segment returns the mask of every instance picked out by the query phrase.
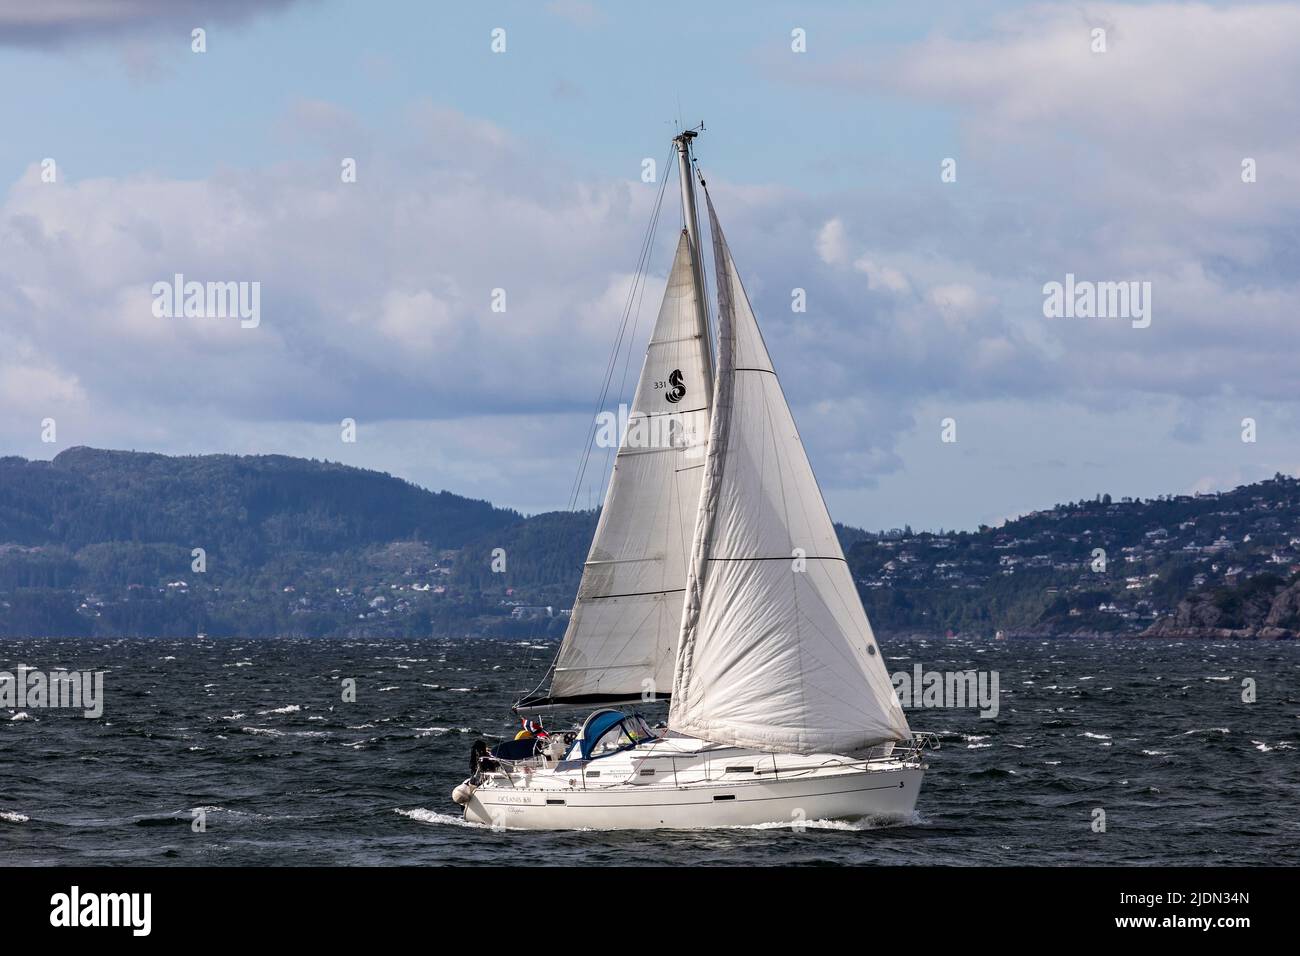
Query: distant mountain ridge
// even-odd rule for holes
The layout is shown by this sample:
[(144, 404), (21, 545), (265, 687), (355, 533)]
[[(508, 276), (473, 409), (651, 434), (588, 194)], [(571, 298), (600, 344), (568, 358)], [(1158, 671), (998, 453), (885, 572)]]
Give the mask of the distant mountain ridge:
[(275, 455), (257, 456), (214, 455), (170, 456), (152, 453), (101, 450), (80, 446), (65, 450), (49, 462), (0, 457), (0, 541), (22, 544), (59, 544), (73, 548), (104, 541), (141, 541), (190, 545), (202, 538), (231, 545), (250, 556), (278, 546), (330, 549), (411, 537), (427, 541), (433, 547), (455, 546), (486, 529), (520, 522), (521, 514), (444, 491), (434, 493), (387, 474), (329, 462)]
[[(450, 567), (445, 553), (524, 521), (520, 513), (447, 492), (431, 492), (387, 474), (334, 463), (283, 456), (180, 456), (74, 447), (47, 461), (0, 457), (0, 634), (122, 634), (137, 629), (148, 634), (181, 634), (203, 630), (254, 635), (338, 633), (354, 615), (345, 594), (326, 604), (325, 594), (391, 576), (394, 560), (408, 569)], [(301, 586), (313, 594), (306, 605), (286, 608), (284, 595), (297, 595)], [(193, 550), (203, 549), (204, 570), (195, 572)]]
[[(432, 492), (387, 474), (334, 463), (281, 456), (178, 456), (76, 447), (45, 461), (0, 457), (0, 635), (305, 636), (467, 634), (555, 638), (563, 631), (598, 514), (590, 510), (528, 516), (448, 492)], [(1116, 501), (1103, 495), (1023, 516), (1000, 527), (967, 532), (868, 531), (836, 525), (867, 612), (878, 631), (1048, 635), (1109, 633), (1158, 636), (1294, 637), (1300, 627), (1300, 481), (1283, 475), (1219, 494)], [(194, 551), (201, 548), (205, 567), (196, 571)]]

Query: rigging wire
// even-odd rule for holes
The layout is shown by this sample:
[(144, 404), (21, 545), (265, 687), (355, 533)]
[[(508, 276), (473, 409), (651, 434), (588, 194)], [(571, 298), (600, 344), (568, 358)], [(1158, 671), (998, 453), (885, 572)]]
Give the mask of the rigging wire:
[[(619, 389), (617, 395), (622, 396), (627, 394), (627, 381), (630, 364), (634, 351), (632, 344), (636, 342), (636, 337), (646, 285), (643, 275), (637, 295), (637, 303), (633, 311), (632, 328), (628, 338), (629, 346), (625, 351), (624, 364)], [(611, 472), (611, 461), (616, 451), (615, 446), (611, 445), (606, 448), (605, 458), (601, 473), (601, 482), (603, 486)], [(661, 206), (657, 206), (651, 224), (651, 232), (657, 232), (657, 222)], [(665, 191), (661, 185), (660, 196)]]
[[(623, 310), (614, 344), (609, 357), (599, 399), (592, 417), (593, 423), (607, 402), (620, 351), (627, 336), (629, 322), (635, 309), (639, 312), (640, 294), (643, 293), (645, 276), (669, 176), (664, 175), (661, 180), (648, 226), (642, 244), (633, 276), (633, 283), (629, 291)], [(567, 510), (575, 510), (581, 491), (581, 485), (589, 463), (595, 440), (595, 429), (592, 428), (580, 459)], [(663, 168), (668, 169), (672, 156), (672, 150)]]
[[(674, 145), (661, 168), (666, 171), (661, 179), (645, 234), (642, 241), (633, 275), (633, 281), (623, 308), (615, 340), (608, 359), (600, 393), (592, 419), (593, 423), (608, 401), (611, 384), (625, 340), (628, 344), (619, 390), (620, 395), (625, 392), (627, 375), (645, 288), (645, 280), (664, 197), (670, 176), (666, 174), (676, 150)], [(590, 461), (595, 440), (595, 430), (593, 426), (580, 457), (566, 510), (571, 512), (576, 510), (584, 477)], [(558, 652), (532, 691), (522, 695), (520, 700), (537, 693), (551, 675), (558, 660)], [(607, 449), (604, 470), (608, 471), (612, 449)], [(531, 649), (530, 656), (524, 672), (525, 680), (532, 667)], [(629, 335), (629, 320), (632, 324)]]

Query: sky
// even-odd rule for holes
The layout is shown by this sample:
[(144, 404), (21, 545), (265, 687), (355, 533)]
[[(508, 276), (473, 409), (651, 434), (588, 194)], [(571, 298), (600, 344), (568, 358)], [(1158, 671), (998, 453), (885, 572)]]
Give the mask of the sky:
[[(1300, 169), (1300, 4), (881, 2), (446, 3), (327, 0), (137, 0), (121, 4), (0, 1), (0, 455), (47, 459), (72, 445), (186, 453), (285, 454), (346, 462), (531, 513), (566, 507), (659, 184), (643, 182), (644, 159), (671, 178), (670, 140), (679, 125), (705, 124), (696, 153), (834, 519), (867, 528), (975, 528), (1067, 500), (1212, 491), (1300, 469)], [(188, 280), (259, 283), (259, 322), (159, 314), (153, 285), (180, 273)], [(1149, 289), (1147, 317), (1047, 314), (1045, 287), (1066, 278)], [(632, 337), (639, 354), (653, 321), (681, 221), (675, 180), (669, 182)], [(577, 505), (599, 504), (602, 476), (588, 471)], [(806, 312), (792, 310), (792, 290), (805, 289)], [(506, 311), (493, 311), (493, 289), (506, 290)]]

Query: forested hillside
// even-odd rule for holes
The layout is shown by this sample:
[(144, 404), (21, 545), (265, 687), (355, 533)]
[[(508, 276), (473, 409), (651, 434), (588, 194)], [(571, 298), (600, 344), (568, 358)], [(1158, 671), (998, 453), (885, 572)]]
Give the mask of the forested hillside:
[[(0, 635), (304, 636), (470, 634), (531, 638), (562, 635), (597, 518), (595, 511), (528, 516), (444, 491), (433, 493), (386, 474), (283, 456), (172, 456), (73, 447), (49, 461), (0, 458)], [(1001, 527), (965, 532), (868, 531), (836, 525), (854, 577), (876, 630), (1053, 636), (1104, 633), (1185, 636), (1292, 637), (1300, 625), (1300, 481), (1282, 475), (1224, 493), (1115, 501), (1105, 494), (1026, 515)]]
[[(179, 634), (201, 631), (250, 634), (337, 633), (365, 623), (370, 601), (383, 596), (378, 609), (388, 610), (402, 598), (373, 592), (376, 587), (446, 577), (464, 544), (521, 524), (520, 514), (446, 492), (433, 493), (388, 475), (330, 463), (279, 456), (172, 456), (79, 448), (69, 449), (48, 462), (0, 458), (0, 633)], [(433, 619), (432, 600), (419, 609), (407, 601), (414, 624)], [(431, 595), (433, 584), (408, 596)], [(202, 549), (202, 563), (196, 571), (195, 549)]]

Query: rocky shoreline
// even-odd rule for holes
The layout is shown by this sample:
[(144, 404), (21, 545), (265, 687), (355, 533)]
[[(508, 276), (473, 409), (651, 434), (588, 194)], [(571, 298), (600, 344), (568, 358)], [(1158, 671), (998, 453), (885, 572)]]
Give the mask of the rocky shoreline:
[(1260, 576), (1235, 589), (1219, 588), (1198, 591), (1181, 600), (1172, 615), (1156, 622), (1142, 633), (1143, 637), (1168, 639), (1259, 640), (1293, 640), (1300, 636), (1300, 579), (1287, 583), (1278, 578)]

